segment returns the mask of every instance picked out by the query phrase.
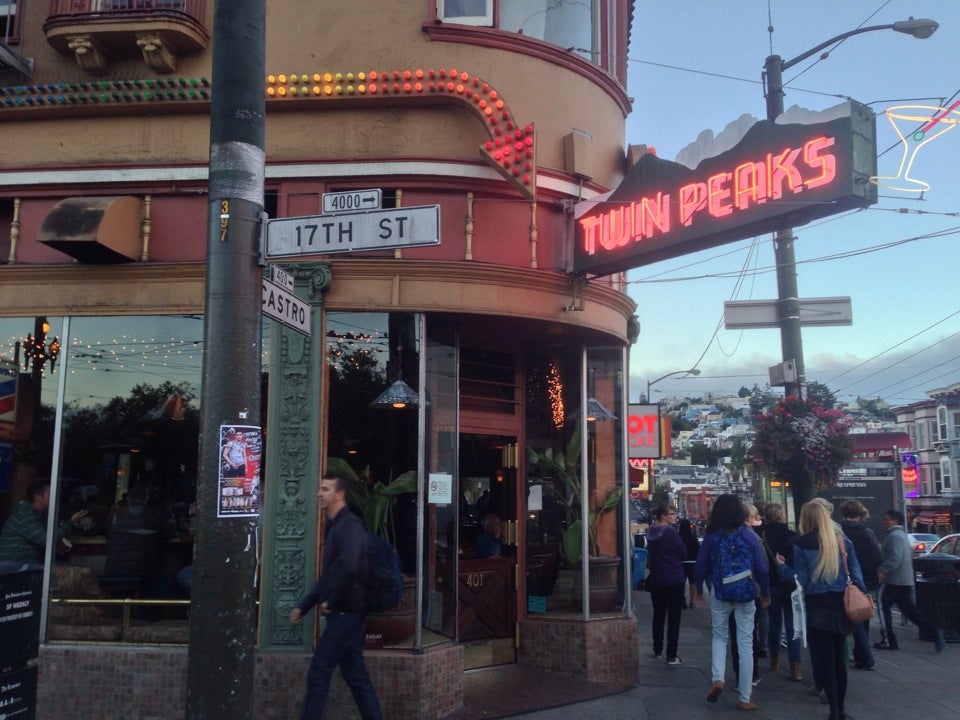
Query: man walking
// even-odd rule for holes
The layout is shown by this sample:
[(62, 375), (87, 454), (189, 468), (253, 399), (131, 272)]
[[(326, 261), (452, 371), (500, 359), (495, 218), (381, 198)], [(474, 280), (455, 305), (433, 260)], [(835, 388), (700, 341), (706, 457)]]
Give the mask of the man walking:
[(382, 720), (380, 706), (363, 660), (363, 630), (366, 607), (365, 594), (368, 544), (366, 531), (360, 518), (348, 509), (346, 503), (347, 480), (336, 472), (322, 476), (317, 496), (326, 519), (321, 576), (314, 587), (290, 612), (289, 621), (296, 624), (302, 622), (304, 615), (316, 604), (326, 623), (308, 672), (306, 697), (301, 720), (319, 720), (326, 705), (332, 673), (338, 665), (352, 693), (363, 720)]
[(875, 649), (888, 650), (898, 650), (898, 643), (892, 626), (892, 605), (898, 605), (903, 615), (916, 625), (921, 630), (934, 637), (936, 653), (941, 653), (945, 646), (944, 632), (920, 613), (914, 603), (914, 591), (915, 579), (912, 561), (912, 547), (903, 527), (903, 514), (892, 509), (885, 512), (883, 522), (886, 533), (881, 549), (883, 559), (877, 570), (878, 578), (881, 584), (879, 591), (881, 629), (883, 640), (874, 644)]

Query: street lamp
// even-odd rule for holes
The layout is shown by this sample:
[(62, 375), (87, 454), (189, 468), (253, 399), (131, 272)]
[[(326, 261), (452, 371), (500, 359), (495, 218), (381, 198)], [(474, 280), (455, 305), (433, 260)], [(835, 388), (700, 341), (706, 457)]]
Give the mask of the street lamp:
[(697, 376), (701, 374), (700, 370), (696, 368), (691, 368), (691, 369), (680, 371), (675, 371), (662, 376), (654, 380), (647, 382), (647, 386), (646, 399), (649, 404), (650, 401), (650, 390), (651, 386), (667, 378), (678, 375), (688, 375)]
[[(781, 337), (782, 361), (795, 361), (796, 379), (785, 384), (785, 394), (799, 397), (805, 381), (805, 370), (802, 345), (799, 298), (798, 293), (793, 228), (782, 228), (775, 233), (774, 246), (778, 292), (778, 319)], [(765, 61), (763, 77), (768, 121), (773, 121), (784, 112), (783, 72), (791, 67), (834, 44), (854, 35), (880, 30), (893, 30), (921, 39), (929, 38), (940, 25), (931, 19), (910, 19), (896, 23), (859, 28), (836, 36), (786, 62), (778, 55), (768, 56)]]

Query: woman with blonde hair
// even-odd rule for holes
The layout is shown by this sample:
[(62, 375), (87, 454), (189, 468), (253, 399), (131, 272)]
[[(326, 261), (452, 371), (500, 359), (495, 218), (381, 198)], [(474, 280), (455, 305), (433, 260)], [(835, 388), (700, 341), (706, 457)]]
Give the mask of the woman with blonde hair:
[(846, 718), (844, 703), (847, 686), (847, 674), (844, 644), (846, 635), (850, 634), (852, 625), (845, 615), (843, 599), (848, 576), (855, 585), (866, 592), (859, 564), (851, 541), (838, 531), (829, 511), (823, 504), (811, 501), (802, 506), (799, 523), (800, 538), (794, 543), (793, 567), (786, 566), (782, 555), (777, 554), (780, 576), (793, 576), (803, 586), (806, 609), (808, 645), (830, 706), (830, 720), (842, 720)]

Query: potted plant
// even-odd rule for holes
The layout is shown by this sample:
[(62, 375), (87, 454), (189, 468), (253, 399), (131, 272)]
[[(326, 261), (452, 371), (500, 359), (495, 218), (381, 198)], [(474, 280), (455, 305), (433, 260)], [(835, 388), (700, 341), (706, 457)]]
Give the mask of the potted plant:
[[(547, 491), (557, 494), (568, 513), (568, 523), (562, 532), (561, 543), (563, 555), (569, 568), (580, 566), (582, 561), (582, 539), (583, 515), (586, 509), (591, 597), (591, 607), (597, 610), (609, 610), (618, 602), (617, 575), (619, 556), (602, 556), (600, 552), (598, 530), (600, 517), (618, 506), (622, 498), (622, 488), (612, 485), (595, 494), (593, 502), (585, 502), (581, 480), (581, 425), (578, 423), (564, 452), (555, 452), (551, 447), (543, 450), (528, 449), (528, 460), (531, 467), (536, 467), (544, 478), (560, 480), (563, 486), (563, 495), (559, 495), (555, 487), (548, 487)], [(572, 596), (575, 607), (583, 595), (577, 590), (580, 573), (574, 573)]]

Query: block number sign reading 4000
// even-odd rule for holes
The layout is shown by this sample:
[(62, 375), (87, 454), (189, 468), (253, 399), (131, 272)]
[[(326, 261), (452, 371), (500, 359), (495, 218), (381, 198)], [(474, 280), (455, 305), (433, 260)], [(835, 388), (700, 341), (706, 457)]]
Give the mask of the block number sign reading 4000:
[(371, 202), (365, 202), (362, 196), (358, 193), (338, 193), (324, 200), (324, 211), (339, 211), (360, 210), (370, 206)]

